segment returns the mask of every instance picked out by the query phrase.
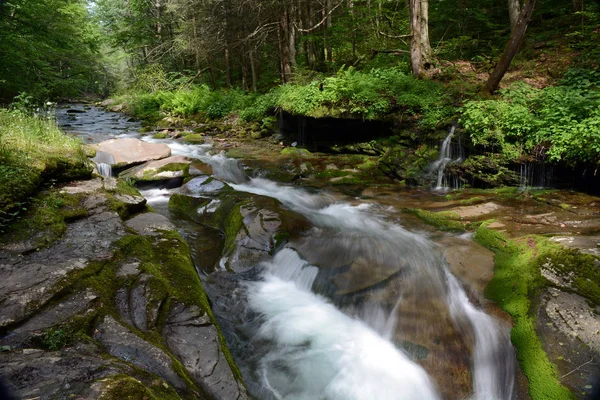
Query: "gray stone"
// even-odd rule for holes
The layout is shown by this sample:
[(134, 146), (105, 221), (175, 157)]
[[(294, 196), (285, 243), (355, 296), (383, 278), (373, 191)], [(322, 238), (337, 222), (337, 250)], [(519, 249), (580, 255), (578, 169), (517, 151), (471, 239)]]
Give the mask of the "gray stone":
[(546, 313), (556, 327), (558, 329), (566, 335), (579, 339), (593, 350), (600, 353), (600, 315), (596, 314), (593, 308), (589, 306), (585, 298), (573, 293), (564, 292), (550, 287), (549, 292), (551, 296), (546, 304), (545, 309)]
[(196, 197), (201, 197), (207, 194), (216, 192), (226, 187), (226, 184), (218, 180), (211, 178), (207, 176), (200, 176), (190, 180), (180, 188), (179, 193), (189, 196)]
[(0, 353), (0, 373), (9, 389), (16, 398), (25, 399), (43, 399), (74, 398), (95, 399), (91, 387), (94, 381), (108, 376), (117, 374), (130, 373), (130, 368), (120, 362), (110, 361), (94, 355), (84, 355), (73, 349), (69, 349), (59, 352), (50, 352), (34, 349), (26, 349), (21, 351)]
[(174, 230), (175, 226), (164, 216), (154, 213), (143, 213), (127, 221), (126, 225), (141, 235), (154, 236), (158, 235), (158, 230)]
[(55, 243), (51, 248), (19, 256), (4, 252), (0, 253), (0, 326), (5, 326), (19, 321), (31, 315), (50, 300), (61, 289), (63, 281), (74, 271), (84, 269), (90, 261), (104, 261), (110, 259), (113, 253), (112, 242), (125, 235), (124, 228), (119, 217), (116, 213), (107, 211), (93, 215), (70, 224), (67, 228), (64, 238)]
[(183, 390), (187, 388), (185, 383), (177, 374), (173, 369), (172, 364), (173, 360), (162, 350), (143, 340), (120, 324), (110, 316), (106, 316), (103, 321), (97, 328), (94, 338), (100, 342), (111, 355), (161, 377), (178, 389)]
[(119, 176), (126, 177), (130, 177), (136, 180), (151, 181), (156, 180), (171, 179), (171, 178), (184, 176), (184, 169), (168, 171), (170, 170), (167, 170), (159, 172), (160, 170), (170, 166), (172, 167), (178, 164), (191, 164), (190, 160), (183, 156), (172, 156), (161, 160), (151, 161), (124, 172)]
[(137, 261), (133, 261), (128, 263), (122, 264), (116, 274), (117, 277), (124, 277), (134, 275), (138, 275), (140, 272), (139, 267), (141, 262)]
[(95, 179), (84, 181), (79, 181), (63, 186), (60, 190), (61, 193), (74, 194), (90, 194), (98, 191), (103, 188), (103, 181), (100, 177)]
[(93, 300), (97, 298), (96, 294), (90, 290), (79, 292), (69, 296), (62, 301), (46, 310), (43, 310), (31, 318), (27, 322), (11, 332), (11, 334), (1, 340), (1, 344), (9, 344), (13, 346), (21, 344), (31, 333), (45, 329), (60, 324), (64, 322), (88, 308)]
[(190, 373), (195, 382), (199, 385), (213, 398), (226, 400), (231, 399), (248, 399), (245, 388), (237, 382), (226, 359), (223, 354), (217, 331), (210, 321), (210, 317), (195, 306), (187, 307), (179, 303), (172, 308), (163, 331), (163, 335), (168, 347)]

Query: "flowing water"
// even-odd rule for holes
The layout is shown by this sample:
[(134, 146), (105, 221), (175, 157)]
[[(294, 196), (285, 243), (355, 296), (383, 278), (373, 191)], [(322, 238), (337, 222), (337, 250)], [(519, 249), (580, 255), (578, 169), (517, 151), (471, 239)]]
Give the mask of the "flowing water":
[[(198, 265), (210, 295), (218, 291), (237, 309), (223, 308), (217, 298), (211, 298), (224, 331), (228, 332), (229, 345), (253, 396), (262, 399), (419, 399), (466, 398), (452, 387), (458, 363), (453, 359), (466, 359), (464, 372), (456, 373), (472, 384), (468, 398), (475, 400), (507, 400), (515, 398), (514, 380), (515, 362), (507, 328), (472, 303), (458, 279), (450, 273), (448, 263), (427, 236), (404, 227), (387, 209), (373, 202), (365, 203), (342, 195), (282, 184), (259, 177), (248, 177), (238, 161), (229, 159), (223, 154), (212, 154), (210, 145), (186, 145), (174, 141), (143, 138), (169, 144), (173, 153), (198, 159), (211, 165), (215, 177), (227, 182), (236, 190), (275, 198), (291, 211), (301, 214), (311, 222), (312, 228), (277, 252), (270, 261), (258, 265), (247, 273), (226, 279), (232, 286), (226, 292), (216, 284), (211, 265)], [(209, 252), (218, 249), (214, 257), (221, 253), (213, 233), (190, 222), (176, 221), (190, 245), (196, 264), (206, 262)], [(168, 197), (178, 189), (150, 188), (142, 191), (151, 206), (165, 213)], [(436, 168), (443, 176), (443, 169), (450, 159), (451, 132), (444, 142)], [(433, 361), (426, 363), (428, 350)], [(448, 348), (454, 356), (446, 356)]]
[(456, 189), (460, 188), (460, 182), (454, 177), (448, 176), (444, 173), (446, 168), (449, 163), (460, 163), (463, 158), (462, 149), (460, 141), (458, 139), (455, 158), (453, 158), (452, 143), (452, 138), (454, 137), (455, 127), (456, 126), (452, 125), (447, 136), (443, 141), (440, 147), (438, 159), (429, 166), (429, 174), (436, 178), (436, 184), (434, 187), (435, 190), (439, 190)]

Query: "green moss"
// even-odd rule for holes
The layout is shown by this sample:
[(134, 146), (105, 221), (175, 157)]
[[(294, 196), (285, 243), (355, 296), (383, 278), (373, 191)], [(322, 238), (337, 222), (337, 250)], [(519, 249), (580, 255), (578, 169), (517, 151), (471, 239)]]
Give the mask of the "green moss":
[(425, 222), (441, 230), (463, 232), (469, 228), (473, 227), (473, 224), (469, 224), (465, 222), (457, 221), (460, 217), (454, 213), (445, 211), (435, 212), (419, 209), (411, 209), (405, 208), (403, 211), (416, 216)]
[(68, 329), (64, 328), (49, 328), (42, 333), (41, 338), (41, 343), (43, 347), (51, 351), (59, 350), (68, 345), (72, 343), (73, 339), (73, 332)]
[(484, 202), (485, 201), (486, 201), (485, 197), (477, 196), (468, 199), (460, 200), (459, 203), (461, 205), (472, 205)]
[(529, 381), (529, 390), (532, 400), (545, 399), (570, 399), (574, 397), (568, 390), (560, 384), (557, 374), (556, 366), (551, 363), (543, 349), (542, 344), (536, 333), (535, 327), (536, 321), (535, 314), (532, 309), (531, 301), (536, 295), (544, 284), (536, 263), (536, 250), (544, 250), (537, 247), (538, 238), (527, 238), (519, 241), (507, 239), (499, 232), (487, 228), (485, 223), (476, 232), (474, 238), (480, 244), (495, 252), (495, 274), (485, 290), (485, 296), (494, 301), (504, 310), (510, 314), (514, 322), (514, 326), (511, 332), (511, 340), (517, 351), (517, 357), (523, 370)]
[(30, 199), (29, 204), (21, 206), (22, 218), (17, 221), (5, 229), (7, 233), (4, 238), (9, 241), (25, 241), (33, 238), (36, 248), (48, 247), (65, 234), (68, 220), (70, 221), (87, 216), (87, 211), (81, 204), (82, 196), (74, 195), (69, 195), (61, 193), (56, 189), (50, 189), (40, 193), (36, 196)]
[(181, 400), (181, 398), (174, 389), (161, 379), (154, 379), (148, 387), (136, 379), (127, 375), (114, 375), (103, 380), (105, 390), (99, 398), (99, 400)]
[(292, 147), (286, 147), (279, 152), (283, 156), (299, 157), (302, 156), (310, 156), (312, 155), (310, 151), (306, 149), (302, 148)]
[(575, 249), (568, 249), (556, 244), (550, 243), (546, 243), (546, 252), (537, 259), (537, 266), (540, 268), (545, 267), (550, 268), (557, 273), (563, 276), (568, 280), (572, 281), (572, 285), (577, 293), (589, 299), (597, 305), (600, 305), (600, 263), (599, 259), (591, 255), (582, 253)]
[(190, 143), (195, 144), (202, 144), (206, 141), (203, 135), (198, 133), (188, 133), (183, 136), (183, 140)]
[(151, 136), (155, 139), (163, 139), (167, 138), (168, 134), (163, 132), (159, 132)]

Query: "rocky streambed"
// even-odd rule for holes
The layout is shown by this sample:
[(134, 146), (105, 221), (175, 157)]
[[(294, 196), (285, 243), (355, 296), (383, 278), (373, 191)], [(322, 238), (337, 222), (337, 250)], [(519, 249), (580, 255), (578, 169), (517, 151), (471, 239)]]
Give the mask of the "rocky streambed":
[[(164, 135), (101, 144), (95, 149), (110, 154), (114, 175), (120, 174), (120, 183), (109, 177), (71, 184), (41, 196), (40, 204), (52, 204), (63, 223), (60, 230), (44, 233), (32, 211), (29, 234), (3, 237), (0, 271), (6, 275), (0, 301), (2, 320), (2, 375), (19, 396), (106, 398), (124, 398), (131, 395), (152, 398), (243, 398), (249, 395), (266, 399), (299, 396), (337, 398), (399, 398), (480, 398), (589, 398), (597, 387), (600, 334), (598, 252), (600, 224), (600, 199), (578, 193), (548, 190), (465, 190), (440, 194), (400, 187), (375, 170), (373, 156), (315, 154), (273, 143), (270, 139), (250, 141), (198, 135), (171, 129)], [(128, 160), (136, 151), (151, 144), (155, 155)], [(509, 331), (519, 364), (512, 364)], [(368, 342), (363, 354), (339, 349), (359, 349)], [(480, 330), (481, 325), (493, 328), (488, 334)], [(375, 364), (364, 364), (375, 354)], [(134, 182), (143, 196), (131, 187)]]

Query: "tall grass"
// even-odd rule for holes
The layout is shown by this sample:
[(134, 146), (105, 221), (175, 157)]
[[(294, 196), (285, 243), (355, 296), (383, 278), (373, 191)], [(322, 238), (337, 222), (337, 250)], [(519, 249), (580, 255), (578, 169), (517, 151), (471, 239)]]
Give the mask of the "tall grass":
[(91, 172), (81, 141), (65, 135), (57, 126), (52, 118), (34, 116), (22, 111), (0, 109), (0, 230), (24, 209), (29, 197), (37, 190), (40, 185), (48, 181), (63, 181), (80, 178), (89, 177)]

